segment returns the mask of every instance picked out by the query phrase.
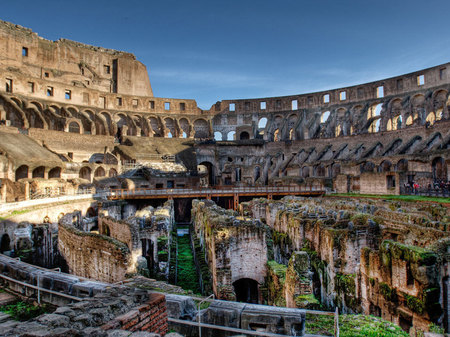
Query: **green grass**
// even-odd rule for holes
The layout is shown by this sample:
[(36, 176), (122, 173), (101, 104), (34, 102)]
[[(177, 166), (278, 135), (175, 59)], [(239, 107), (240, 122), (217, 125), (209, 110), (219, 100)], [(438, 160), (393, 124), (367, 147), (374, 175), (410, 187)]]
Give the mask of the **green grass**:
[[(409, 335), (398, 326), (390, 322), (384, 320), (378, 317), (361, 315), (340, 315), (339, 317), (340, 337), (408, 337)], [(306, 317), (306, 333), (311, 334), (315, 334), (327, 336), (333, 336), (334, 328), (334, 316), (315, 315), (307, 314)]]
[(346, 193), (338, 193), (330, 195), (327, 196), (350, 197), (375, 198), (379, 199), (392, 200), (396, 200), (407, 201), (411, 202), (418, 201), (434, 202), (443, 203), (450, 203), (450, 198), (446, 197), (433, 197), (414, 195), (376, 195), (368, 194)]
[(32, 210), (27, 209), (23, 209), (21, 210), (16, 210), (12, 212), (11, 213), (0, 217), (0, 221), (2, 221), (14, 216), (30, 212)]
[(12, 316), (14, 320), (22, 321), (26, 321), (30, 319), (38, 316), (44, 313), (50, 312), (50, 306), (47, 305), (37, 306), (21, 301), (16, 302), (16, 303), (3, 306), (0, 306), (0, 311), (8, 314)]
[(191, 290), (195, 293), (200, 293), (201, 291), (199, 285), (197, 273), (191, 248), (190, 243), (189, 235), (185, 235), (181, 236), (178, 236), (178, 251), (177, 258), (178, 256), (177, 279), (177, 285), (181, 287), (186, 290)]

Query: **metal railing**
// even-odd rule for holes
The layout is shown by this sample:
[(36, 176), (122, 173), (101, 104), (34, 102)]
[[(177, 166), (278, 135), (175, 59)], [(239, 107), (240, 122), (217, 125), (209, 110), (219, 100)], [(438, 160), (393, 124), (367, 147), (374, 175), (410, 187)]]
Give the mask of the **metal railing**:
[(137, 196), (148, 196), (179, 195), (188, 197), (194, 195), (213, 195), (217, 196), (235, 194), (269, 194), (284, 193), (293, 194), (297, 193), (302, 194), (307, 194), (311, 192), (321, 193), (325, 191), (322, 186), (316, 186), (312, 185), (304, 186), (292, 186), (289, 185), (285, 186), (266, 186), (258, 187), (244, 186), (240, 187), (226, 186), (187, 188), (167, 188), (163, 189), (143, 188), (138, 188), (130, 190), (122, 189), (112, 189), (108, 191), (97, 193), (96, 196), (103, 197), (112, 197), (119, 198)]

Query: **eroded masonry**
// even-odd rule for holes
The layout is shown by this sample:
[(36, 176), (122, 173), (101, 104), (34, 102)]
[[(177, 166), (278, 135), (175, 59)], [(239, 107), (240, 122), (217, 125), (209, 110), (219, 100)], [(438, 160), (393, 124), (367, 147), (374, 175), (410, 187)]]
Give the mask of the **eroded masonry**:
[[(146, 67), (131, 54), (66, 40), (48, 41), (27, 28), (0, 21), (0, 207), (0, 252), (40, 267), (61, 268), (70, 275), (63, 277), (48, 274), (43, 286), (69, 294), (92, 296), (106, 289), (125, 300), (107, 316), (79, 324), (79, 330), (102, 326), (103, 330), (128, 329), (167, 333), (166, 299), (170, 317), (194, 322), (198, 314), (209, 324), (301, 335), (305, 334), (305, 312), (262, 308), (255, 304), (312, 310), (317, 309), (378, 316), (395, 323), (411, 334), (429, 330), (431, 324), (450, 331), (449, 304), (450, 203), (410, 202), (327, 195), (333, 193), (449, 196), (450, 124), (450, 63), (379, 81), (320, 92), (290, 96), (219, 101), (208, 110), (199, 109), (194, 99), (154, 98)], [(213, 303), (206, 313), (195, 313), (193, 299), (162, 297), (107, 285), (130, 280), (142, 289), (147, 282), (135, 275), (155, 278), (224, 300), (248, 303)], [(1, 273), (38, 284), (38, 272), (7, 259), (0, 262)], [(60, 310), (47, 319), (73, 324), (80, 305)], [(43, 320), (32, 323), (43, 330), (55, 323)], [(175, 325), (168, 327), (188, 335), (197, 333)], [(143, 313), (150, 308), (155, 303), (154, 322)], [(17, 324), (7, 332), (26, 331), (28, 327)]]

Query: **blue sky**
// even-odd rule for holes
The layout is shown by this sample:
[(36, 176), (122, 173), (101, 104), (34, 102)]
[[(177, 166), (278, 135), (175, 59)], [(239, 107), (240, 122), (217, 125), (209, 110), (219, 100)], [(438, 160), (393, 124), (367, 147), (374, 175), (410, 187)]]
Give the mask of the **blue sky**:
[(30, 28), (44, 38), (56, 40), (62, 37), (89, 44), (131, 52), (148, 68), (154, 95), (158, 97), (194, 98), (202, 109), (209, 109), (217, 100), (278, 96), (312, 92), (372, 81), (437, 65), (450, 61), (450, 0), (415, 1), (377, 0), (342, 1), (336, 0), (280, 1), (253, 0), (203, 1), (144, 1), (130, 0), (24, 1), (16, 0), (2, 4), (0, 18)]

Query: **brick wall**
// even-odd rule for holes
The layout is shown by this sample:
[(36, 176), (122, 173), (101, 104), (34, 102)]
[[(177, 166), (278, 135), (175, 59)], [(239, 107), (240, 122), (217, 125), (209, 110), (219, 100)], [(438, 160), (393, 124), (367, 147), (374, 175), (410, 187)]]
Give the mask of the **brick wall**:
[(168, 332), (168, 325), (165, 296), (163, 294), (151, 293), (149, 295), (150, 299), (143, 304), (103, 325), (101, 329), (105, 330), (120, 329), (134, 332), (135, 331), (143, 331), (161, 334), (164, 335)]

